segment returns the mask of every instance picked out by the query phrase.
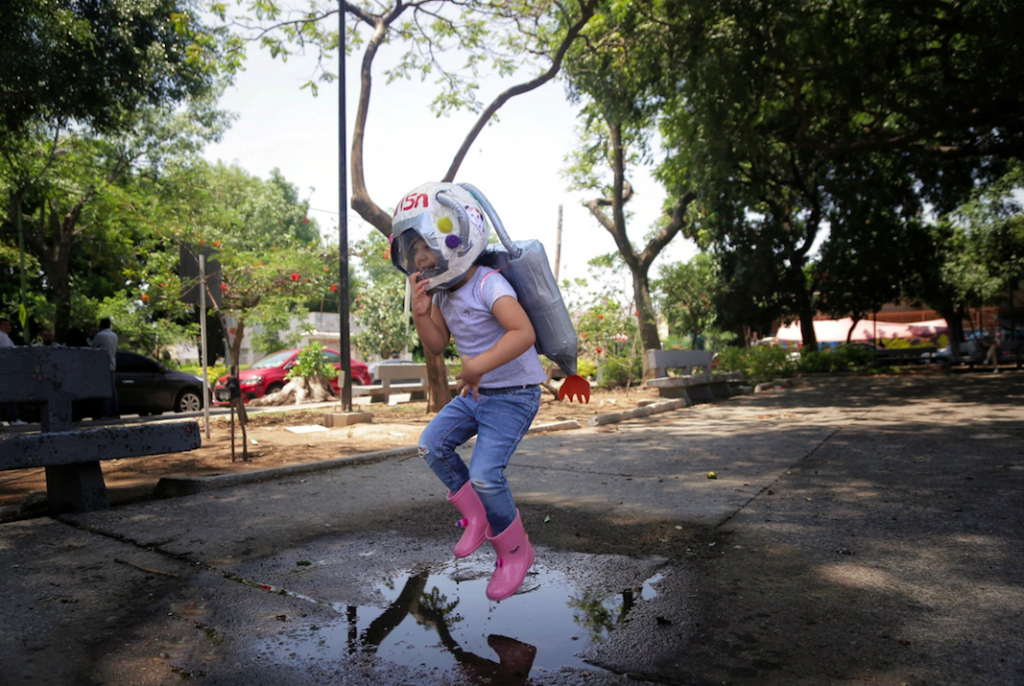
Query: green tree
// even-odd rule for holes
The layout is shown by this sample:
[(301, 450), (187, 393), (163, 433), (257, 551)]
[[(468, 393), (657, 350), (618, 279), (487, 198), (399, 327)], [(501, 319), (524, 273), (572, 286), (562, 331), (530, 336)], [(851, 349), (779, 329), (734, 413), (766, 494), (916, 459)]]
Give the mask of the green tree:
[[(322, 245), (314, 221), (307, 222), (308, 201), (297, 201), (294, 189), (276, 172), (269, 181), (252, 176), (237, 167), (195, 161), (191, 164), (170, 167), (158, 184), (173, 221), (168, 223), (167, 230), (178, 243), (215, 248), (221, 267), (222, 293), (221, 319), (231, 317), (234, 327), (224, 326), (230, 337), (232, 359), (237, 360), (247, 325), (264, 324), (275, 331), (293, 316), (306, 312), (305, 304), (328, 288), (335, 254)], [(162, 282), (173, 285), (175, 275), (166, 273)], [(165, 298), (177, 298), (177, 292), (163, 292)], [(214, 302), (211, 292), (207, 302)]]
[(225, 33), (213, 30), (202, 24), (194, 0), (152, 0), (146, 3), (121, 0), (94, 2), (83, 0), (8, 0), (0, 5), (0, 140), (16, 137), (41, 122), (58, 129), (72, 123), (108, 133), (127, 130), (141, 108), (179, 102), (211, 92), (218, 74), (229, 74), (236, 64), (229, 51), (238, 42)]
[[(646, 22), (642, 13), (630, 3), (609, 5), (583, 32), (586, 39), (574, 45), (567, 60), (566, 73), (572, 98), (586, 102), (581, 114), (580, 143), (570, 157), (570, 165), (566, 172), (571, 188), (600, 193), (598, 197), (584, 203), (595, 219), (612, 237), (625, 265), (632, 276), (632, 288), (643, 349), (660, 349), (661, 345), (651, 293), (649, 273), (653, 263), (673, 238), (689, 226), (688, 208), (696, 196), (690, 189), (681, 187), (673, 188), (675, 200), (666, 204), (666, 213), (651, 228), (641, 248), (635, 247), (628, 234), (630, 216), (626, 208), (634, 192), (628, 178), (631, 169), (650, 160), (650, 143), (658, 111), (657, 103), (635, 74), (657, 49), (658, 41), (650, 39), (660, 31), (654, 22)], [(626, 36), (621, 27), (627, 27), (634, 35)], [(642, 356), (646, 370), (646, 356)]]
[(1014, 195), (1022, 186), (1021, 166), (1015, 165), (1008, 174), (995, 182), (977, 190), (969, 201), (921, 229), (926, 233), (928, 250), (918, 254), (919, 263), (909, 292), (928, 303), (943, 315), (949, 327), (950, 343), (956, 347), (963, 338), (962, 321), (967, 318), (969, 306), (993, 303), (1000, 293), (1017, 288), (1024, 277), (1024, 216), (1020, 203)]
[(389, 359), (413, 347), (416, 342), (415, 329), (404, 307), (406, 280), (390, 263), (388, 240), (377, 232), (373, 232), (365, 239), (356, 244), (354, 253), (360, 257), (361, 269), (368, 284), (357, 298), (354, 317), (364, 329), (352, 337), (354, 343), (365, 353)]
[(696, 348), (697, 336), (705, 333), (716, 324), (715, 298), (719, 287), (717, 267), (710, 255), (701, 253), (684, 263), (675, 263), (663, 266), (655, 285), (659, 295), (660, 310), (667, 320), (670, 331), (690, 335), (692, 347)]
[[(32, 252), (40, 274), (27, 277), (40, 280), (57, 300), (52, 322), (60, 339), (70, 324), (71, 263), (84, 240), (101, 240), (95, 229), (104, 219), (93, 213), (92, 205), (136, 166), (141, 158), (167, 146), (167, 122), (187, 116), (175, 109), (187, 103), (191, 116), (198, 110), (192, 103), (209, 103), (216, 93), (218, 74), (229, 74), (236, 64), (227, 54), (233, 39), (203, 26), (191, 0), (155, 0), (143, 3), (120, 0), (100, 3), (77, 0), (11, 0), (0, 6), (0, 182), (7, 201), (4, 236), (25, 234), (26, 249)], [(38, 218), (23, 226), (23, 213)]]
[[(211, 98), (190, 101), (185, 109), (171, 106), (145, 108), (136, 113), (135, 125), (129, 132), (101, 134), (87, 128), (64, 129), (33, 125), (26, 134), (0, 145), (0, 178), (11, 197), (10, 208), (2, 229), (4, 239), (17, 243), (19, 234), (24, 236), (25, 249), (34, 257), (48, 302), (53, 303), (52, 324), (60, 342), (72, 324), (72, 301), (75, 291), (101, 297), (132, 286), (129, 273), (138, 269), (131, 262), (155, 247), (149, 237), (158, 225), (153, 219), (160, 213), (139, 211), (149, 203), (139, 195), (147, 192), (135, 180), (160, 173), (167, 160), (194, 155), (206, 141), (217, 136), (225, 124), (224, 115), (213, 107)], [(89, 274), (87, 282), (79, 280)]]
[[(841, 286), (831, 294), (838, 308), (842, 289), (852, 298), (851, 283), (834, 263), (855, 254), (863, 264), (888, 257), (885, 240), (873, 240), (867, 223), (857, 224), (858, 204), (874, 204), (870, 211), (888, 227), (903, 222), (897, 242), (914, 233), (913, 217), (927, 202), (945, 213), (961, 204), (979, 180), (994, 178), (1019, 151), (1022, 142), (1019, 62), (1007, 57), (1022, 50), (1017, 39), (1024, 19), (1014, 2), (993, 2), (865, 3), (854, 0), (774, 0), (752, 3), (741, 0), (668, 0), (636, 8), (642, 18), (622, 28), (628, 38), (661, 48), (639, 52), (642, 63), (629, 74), (660, 98), (661, 128), (669, 154), (659, 170), (668, 190), (696, 188), (708, 215), (697, 231), (721, 264), (723, 276), (751, 312), (799, 316), (807, 348), (814, 348), (812, 317), (820, 305), (824, 274)], [(844, 244), (824, 253), (834, 266), (825, 270), (812, 251), (828, 226)], [(864, 309), (865, 303), (849, 301), (851, 309)], [(871, 293), (868, 302), (883, 296)]]
[[(247, 6), (241, 17), (230, 17), (226, 3), (217, 2), (212, 5), (228, 26), (241, 27), (245, 38), (256, 40), (274, 55), (284, 58), (293, 50), (315, 49), (323, 66), (333, 59), (339, 46), (337, 13), (342, 6), (347, 13), (345, 49), (362, 48), (360, 80), (350, 154), (351, 205), (361, 217), (387, 237), (391, 233), (391, 214), (372, 198), (364, 173), (365, 133), (368, 122), (375, 60), (382, 45), (389, 43), (403, 46), (399, 58), (385, 70), (387, 84), (402, 79), (435, 77), (440, 91), (432, 106), (439, 115), (457, 109), (467, 109), (479, 115), (457, 151), (441, 180), (454, 181), (465, 156), (486, 125), (494, 121), (499, 110), (508, 100), (531, 91), (553, 79), (559, 72), (566, 51), (592, 16), (597, 0), (560, 1), (433, 0), (411, 3), (395, 0), (375, 4), (313, 0), (304, 11), (288, 12), (277, 0), (260, 0)], [(430, 387), (430, 411), (439, 411), (450, 397), (443, 357), (426, 354)], [(477, 98), (480, 80), (484, 75), (510, 76), (524, 69), (533, 75), (499, 93), (486, 105)], [(337, 76), (325, 67), (317, 79), (305, 84), (315, 93), (318, 80), (331, 81)]]

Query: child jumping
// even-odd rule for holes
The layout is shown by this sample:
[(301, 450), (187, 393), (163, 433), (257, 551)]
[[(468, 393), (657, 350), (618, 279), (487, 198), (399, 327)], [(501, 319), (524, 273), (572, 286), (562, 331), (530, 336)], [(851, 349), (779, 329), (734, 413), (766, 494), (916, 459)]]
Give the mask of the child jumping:
[[(487, 539), (494, 547), (499, 558), (487, 588), (487, 597), (498, 602), (514, 594), (522, 584), (535, 556), (503, 471), (536, 415), (540, 401), (540, 384), (547, 378), (534, 347), (535, 331), (508, 281), (498, 271), (477, 263), (488, 242), (489, 227), (479, 205), (465, 189), (449, 183), (427, 183), (413, 190), (401, 201), (392, 220), (392, 264), (409, 277), (413, 319), (424, 348), (441, 356), (453, 335), (462, 362), (456, 397), (437, 414), (419, 438), (419, 453), (449, 491), (447, 499), (463, 516), (464, 531), (454, 551), (456, 558), (470, 555)], [(455, 449), (475, 435), (477, 439), (468, 468)]]

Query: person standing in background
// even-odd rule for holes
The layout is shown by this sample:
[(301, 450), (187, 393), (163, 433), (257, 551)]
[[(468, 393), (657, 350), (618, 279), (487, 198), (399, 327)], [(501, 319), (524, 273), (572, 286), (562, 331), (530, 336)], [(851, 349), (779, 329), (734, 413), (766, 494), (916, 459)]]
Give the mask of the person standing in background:
[(103, 418), (120, 418), (118, 395), (116, 385), (116, 355), (118, 343), (118, 337), (111, 329), (111, 319), (104, 318), (99, 321), (99, 330), (92, 338), (90, 347), (106, 350), (110, 360), (110, 374), (111, 394), (110, 398), (101, 401), (101, 414)]
[(14, 343), (10, 337), (11, 325), (10, 320), (6, 318), (0, 318), (0, 348), (14, 347)]
[[(24, 425), (26, 422), (19, 419), (16, 403), (5, 403), (0, 405), (0, 421), (5, 420), (12, 426)], [(0, 318), (0, 348), (11, 348), (16, 347), (10, 337), (11, 323), (9, 319), (5, 318)]]

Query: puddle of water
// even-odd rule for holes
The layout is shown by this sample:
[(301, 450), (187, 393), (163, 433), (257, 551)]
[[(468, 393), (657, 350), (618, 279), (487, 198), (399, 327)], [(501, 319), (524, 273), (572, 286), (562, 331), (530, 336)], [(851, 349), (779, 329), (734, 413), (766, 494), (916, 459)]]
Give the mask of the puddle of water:
[(494, 684), (502, 677), (525, 678), (533, 669), (554, 670), (564, 667), (594, 668), (577, 655), (608, 637), (626, 618), (637, 602), (655, 597), (653, 585), (662, 578), (660, 574), (610, 596), (602, 598), (576, 586), (563, 572), (538, 568), (528, 576), (521, 592), (497, 604), (486, 599), (485, 591), (491, 570), (451, 563), (416, 572), (402, 572), (376, 586), (388, 603), (386, 607), (334, 605), (341, 620), (327, 625), (297, 627), (269, 640), (260, 652), (277, 662), (343, 660), (371, 654), (397, 665), (446, 671), (457, 668), (463, 673)]

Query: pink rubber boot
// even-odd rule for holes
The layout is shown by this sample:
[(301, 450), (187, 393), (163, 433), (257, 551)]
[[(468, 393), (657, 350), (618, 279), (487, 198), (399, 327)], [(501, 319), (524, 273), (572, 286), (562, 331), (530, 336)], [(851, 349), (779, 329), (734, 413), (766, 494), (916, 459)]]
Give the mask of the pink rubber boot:
[(510, 597), (518, 590), (534, 560), (534, 552), (522, 523), (519, 510), (512, 524), (498, 536), (494, 536), (489, 532), (486, 539), (495, 547), (498, 557), (495, 570), (489, 582), (486, 593), (487, 597), (495, 602)]
[(455, 495), (449, 491), (446, 499), (459, 510), (463, 517), (456, 525), (465, 529), (461, 537), (453, 552), (458, 559), (468, 556), (480, 547), (491, 530), (488, 524), (484, 508), (478, 495), (473, 488), (471, 482), (467, 481)]

